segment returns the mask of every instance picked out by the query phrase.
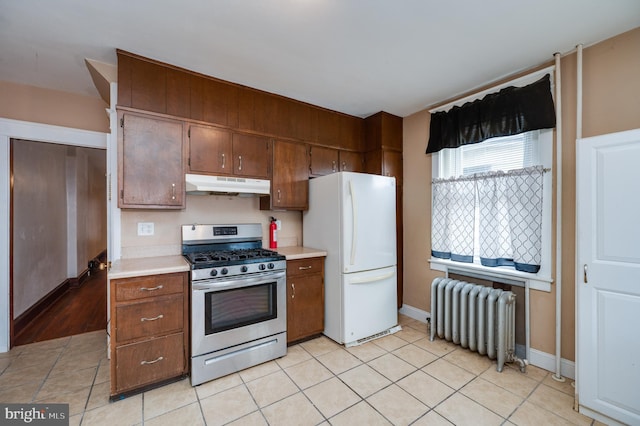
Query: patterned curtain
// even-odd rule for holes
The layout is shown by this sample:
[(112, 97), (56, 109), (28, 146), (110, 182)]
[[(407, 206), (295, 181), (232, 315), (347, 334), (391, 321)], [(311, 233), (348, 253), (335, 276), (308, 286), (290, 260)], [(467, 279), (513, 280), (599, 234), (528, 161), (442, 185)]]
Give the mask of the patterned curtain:
[(433, 181), (432, 189), (433, 193), (432, 236), (432, 256), (464, 262), (473, 262), (475, 205), (475, 182), (471, 179), (438, 179)]
[(460, 178), (433, 181), (432, 248), (432, 256), (467, 262), (473, 262), (473, 251), (474, 225), (476, 210), (478, 217), (479, 239), (478, 244), (481, 263), (485, 266), (514, 266), (516, 270), (534, 273), (540, 270), (542, 238), (542, 195), (544, 170), (541, 165), (527, 168), (506, 172), (486, 172)]

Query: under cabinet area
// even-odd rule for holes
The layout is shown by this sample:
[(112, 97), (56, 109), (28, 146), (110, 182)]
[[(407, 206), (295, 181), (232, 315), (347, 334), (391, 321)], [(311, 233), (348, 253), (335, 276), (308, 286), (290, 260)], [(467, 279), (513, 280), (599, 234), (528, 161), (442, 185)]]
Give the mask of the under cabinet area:
[(184, 272), (172, 273), (115, 279), (110, 279), (110, 311), (111, 331), (110, 342), (111, 364), (111, 397), (147, 388), (188, 373), (189, 311), (188, 275)]
[(287, 344), (321, 334), (324, 330), (324, 265), (325, 257), (315, 257), (293, 260), (287, 260)]
[(120, 130), (118, 134), (118, 182), (119, 186), (118, 207), (123, 208), (168, 209), (182, 209), (185, 205), (185, 192), (183, 158), (183, 121), (139, 113), (119, 111)]

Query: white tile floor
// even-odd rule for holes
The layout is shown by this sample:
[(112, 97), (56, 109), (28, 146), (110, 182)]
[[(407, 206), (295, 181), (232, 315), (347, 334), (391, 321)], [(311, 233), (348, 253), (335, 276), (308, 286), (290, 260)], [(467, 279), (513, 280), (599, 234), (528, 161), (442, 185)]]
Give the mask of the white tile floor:
[(347, 350), (324, 336), (290, 347), (285, 357), (194, 387), (184, 380), (112, 403), (108, 401), (109, 387), (109, 362), (106, 358), (105, 332), (96, 332), (13, 348), (9, 353), (0, 354), (0, 402), (54, 402), (70, 404), (70, 425), (317, 425), (512, 425), (592, 425), (598, 422), (573, 411), (573, 388), (570, 382), (560, 383), (553, 380), (549, 372), (530, 365), (524, 375), (514, 367), (508, 367), (501, 373), (495, 372), (495, 362), (442, 340), (428, 341), (426, 324), (401, 316), (403, 331)]

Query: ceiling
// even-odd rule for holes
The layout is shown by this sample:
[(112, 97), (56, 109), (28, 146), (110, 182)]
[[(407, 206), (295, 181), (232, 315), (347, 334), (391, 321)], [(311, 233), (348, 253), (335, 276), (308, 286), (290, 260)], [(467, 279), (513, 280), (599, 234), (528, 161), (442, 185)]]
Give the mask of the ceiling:
[(468, 0), (446, 1), (424, 0), (105, 0), (0, 0), (0, 80), (99, 97), (84, 62), (86, 58), (115, 65), (117, 48), (201, 73), (361, 117), (383, 110), (396, 115), (405, 116), (508, 75), (550, 61), (555, 52), (567, 53), (580, 44), (586, 46), (640, 26), (640, 0)]

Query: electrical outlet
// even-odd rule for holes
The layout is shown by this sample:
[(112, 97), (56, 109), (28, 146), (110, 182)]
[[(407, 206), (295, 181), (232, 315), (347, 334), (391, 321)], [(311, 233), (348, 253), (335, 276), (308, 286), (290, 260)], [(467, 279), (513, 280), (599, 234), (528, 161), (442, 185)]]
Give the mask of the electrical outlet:
[(153, 222), (149, 222), (143, 223), (144, 222), (140, 222), (136, 225), (138, 225), (137, 232), (138, 236), (150, 236), (154, 235), (154, 224)]

